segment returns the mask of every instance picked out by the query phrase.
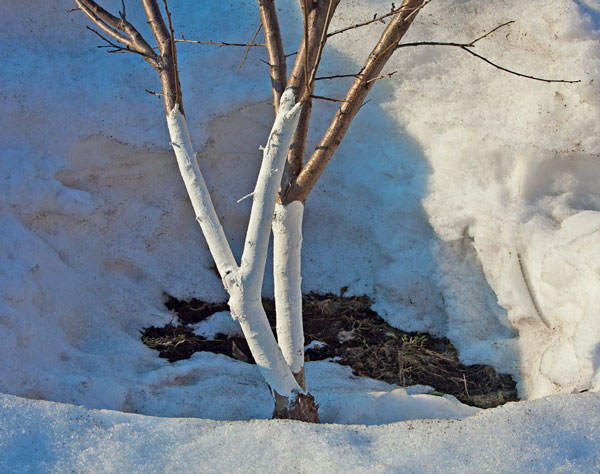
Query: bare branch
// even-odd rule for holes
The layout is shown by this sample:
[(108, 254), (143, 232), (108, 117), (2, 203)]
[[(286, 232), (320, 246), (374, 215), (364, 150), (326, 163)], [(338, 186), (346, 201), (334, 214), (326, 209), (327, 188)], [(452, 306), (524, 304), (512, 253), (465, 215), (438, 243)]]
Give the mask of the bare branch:
[[(328, 76), (324, 76), (316, 78), (315, 81), (324, 80), (330, 80), (344, 78), (359, 78), (364, 75), (360, 73), (354, 74), (343, 74)], [(390, 78), (399, 71), (393, 71), (393, 72), (373, 78), (368, 80), (367, 83), (378, 80), (379, 79)]]
[(387, 26), (377, 44), (371, 52), (359, 74), (348, 91), (345, 98), (324, 135), (312, 155), (295, 180), (291, 183), (282, 201), (286, 204), (296, 200), (305, 201), (335, 151), (341, 142), (353, 119), (360, 109), (368, 93), (377, 79), (381, 77), (381, 71), (395, 50), (397, 45), (424, 4), (424, 0), (403, 0), (402, 5)]
[(436, 46), (453, 47), (458, 48), (500, 70), (516, 76), (526, 78), (532, 80), (549, 83), (578, 83), (582, 81), (578, 80), (548, 79), (521, 73), (499, 65), (479, 54), (474, 52), (471, 48), (474, 48), (477, 42), (489, 36), (501, 28), (502, 28), (515, 22), (513, 21), (509, 21), (495, 27), (491, 30), (472, 41), (468, 43), (446, 42), (423, 42), (401, 43), (396, 46), (397, 49), (409, 47), (424, 46)]
[(74, 0), (79, 9), (95, 23), (106, 34), (129, 49), (142, 54), (149, 63), (155, 68), (157, 56), (153, 50), (138, 31), (126, 19), (124, 11), (119, 19), (105, 10), (92, 0)]
[(85, 0), (75, 0), (75, 3), (78, 5), (78, 9), (88, 16), (99, 28), (118, 42), (131, 49), (135, 49), (134, 45), (132, 40), (122, 33), (118, 31), (118, 24), (119, 20), (115, 17), (111, 15), (95, 3), (96, 2)]
[(275, 114), (277, 116), (281, 96), (285, 88), (287, 80), (287, 71), (286, 58), (274, 0), (258, 0), (258, 5), (261, 16), (261, 21), (265, 36), (265, 41), (269, 58), (269, 62), (271, 79), (273, 96), (273, 106)]
[[(376, 13), (372, 19), (364, 22), (348, 26), (327, 34), (328, 38), (348, 31), (357, 28), (363, 27), (378, 22), (385, 23), (384, 19), (394, 15), (401, 11), (402, 6), (395, 10), (393, 3), (392, 8), (390, 12), (386, 14), (379, 16)], [(420, 6), (416, 9), (420, 9), (427, 5), (432, 0), (427, 0)]]
[(147, 19), (158, 45), (159, 49), (161, 55), (171, 55), (172, 53), (170, 43), (171, 36), (170, 35), (161, 13), (157, 0), (141, 0), (146, 14)]
[(177, 57), (172, 24), (170, 14), (168, 7), (167, 0), (163, 0), (163, 2), (169, 25), (169, 29), (165, 22), (159, 5), (157, 0), (142, 0), (147, 19), (157, 43), (160, 54), (159, 61), (156, 68), (161, 81), (165, 111), (168, 116), (177, 104), (181, 113), (184, 114), (184, 110), (178, 71), (177, 64)]
[(342, 99), (337, 99), (324, 96), (315, 95), (311, 95), (311, 98), (314, 99), (322, 100), (327, 101), (339, 103), (344, 102), (346, 101)]
[(473, 46), (479, 41), (491, 35), (497, 31), (498, 30), (515, 22), (513, 21), (515, 20), (511, 20), (497, 26), (491, 30), (485, 33), (471, 42), (471, 43), (468, 45)]
[(567, 83), (572, 84), (581, 82), (581, 80), (573, 80), (551, 79), (547, 79), (529, 75), (524, 74), (511, 70), (496, 64), (484, 57), (472, 51), (468, 47), (464, 47), (460, 48), (477, 58), (482, 60), (488, 64), (498, 69), (508, 73), (516, 76), (547, 83)]
[(358, 73), (360, 74), (343, 74), (327, 76), (323, 76), (315, 78), (315, 81), (328, 80), (338, 79), (343, 78), (355, 78), (360, 76), (362, 74)]
[[(176, 102), (180, 104), (180, 108), (183, 114), (183, 106), (181, 98), (182, 97), (178, 71), (178, 67), (176, 47), (173, 28), (171, 15), (168, 6), (167, 0), (163, 0), (164, 4), (164, 7), (167, 17), (169, 29), (171, 55), (173, 70), (174, 78), (173, 82), (175, 87), (175, 98)], [(123, 7), (124, 9), (124, 2)]]
[(308, 4), (308, 0), (302, 0), (302, 9), (304, 17), (304, 29), (303, 44), (305, 53), (303, 58), (304, 60), (304, 71), (303, 71), (305, 91), (306, 96), (310, 96), (309, 83), (308, 78), (309, 70), (308, 66), (309, 62), (308, 54), (309, 48), (308, 42), (309, 36), (309, 27)]
[[(324, 34), (327, 30), (336, 8), (341, 0), (311, 0), (309, 10), (306, 10), (305, 19), (306, 33), (300, 44), (287, 86), (293, 89), (297, 100), (304, 103), (293, 143), (288, 155), (287, 165), (282, 184), (283, 194), (288, 187), (290, 182), (296, 178), (303, 164), (306, 143), (312, 106), (311, 96), (314, 89), (314, 78), (318, 69), (320, 58), (319, 49), (321, 52), (327, 38)], [(304, 0), (300, 0), (301, 5), (304, 9)], [(308, 69), (311, 64), (312, 69)], [(313, 69), (315, 73), (311, 74)]]
[(95, 29), (88, 26), (86, 26), (86, 30), (87, 29), (95, 34), (108, 44), (97, 46), (98, 48), (102, 49), (113, 48), (106, 51), (109, 53), (131, 53), (144, 55), (138, 51), (130, 49), (130, 48), (117, 44), (111, 41), (105, 36)]
[[(239, 71), (245, 62), (250, 51), (251, 47), (248, 47), (242, 59), (242, 60), (237, 69), (236, 72), (240, 72)], [(258, 28), (249, 44), (255, 43), (254, 42), (259, 33), (262, 28), (262, 23), (260, 23)]]
[(226, 42), (204, 41), (191, 40), (185, 39), (182, 34), (181, 39), (177, 38), (176, 37), (175, 42), (181, 42), (193, 44), (208, 45), (223, 47), (223, 46), (230, 47), (264, 47), (267, 45), (264, 43), (232, 43)]
[[(323, 28), (320, 40), (318, 45), (317, 54), (309, 77), (308, 84), (312, 86), (313, 85), (316, 74), (322, 55), (323, 50), (327, 39), (327, 28)], [(329, 25), (331, 21), (333, 14), (334, 9), (335, 11), (334, 2), (330, 0), (329, 3), (325, 20), (325, 24)]]
[(159, 98), (162, 98), (163, 96), (163, 94), (155, 92), (156, 91), (147, 90), (149, 89), (144, 89), (144, 91), (151, 95), (155, 96)]
[(379, 77), (372, 78), (366, 81), (366, 83), (374, 82), (375, 81), (380, 80), (378, 79), (390, 78), (399, 71), (393, 71), (393, 72), (386, 74), (378, 76)]

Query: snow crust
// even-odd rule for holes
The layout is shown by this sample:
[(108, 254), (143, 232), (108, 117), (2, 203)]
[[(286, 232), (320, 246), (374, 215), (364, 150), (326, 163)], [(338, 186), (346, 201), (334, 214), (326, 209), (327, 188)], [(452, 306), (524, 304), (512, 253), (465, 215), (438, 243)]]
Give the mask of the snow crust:
[[(303, 258), (303, 291), (366, 293), (376, 299), (375, 309), (397, 327), (446, 335), (456, 344), (465, 363), (489, 363), (516, 376), (524, 398), (600, 387), (600, 231), (598, 77), (600, 66), (598, 3), (557, 0), (516, 1), (448, 0), (427, 5), (405, 40), (469, 41), (507, 20), (517, 21), (479, 44), (475, 50), (504, 65), (529, 74), (583, 81), (573, 85), (540, 83), (509, 76), (457, 50), (422, 48), (400, 50), (387, 70), (400, 72), (376, 86), (305, 208)], [(6, 2), (3, 6), (0, 137), (0, 335), (0, 393), (159, 416), (238, 420), (269, 417), (273, 406), (255, 367), (208, 353), (171, 365), (140, 343), (140, 328), (165, 324), (172, 318), (163, 305), (162, 292), (217, 301), (227, 298), (197, 225), (173, 156), (160, 101), (142, 91), (160, 87), (153, 71), (134, 55), (108, 55), (95, 49), (98, 39), (85, 30), (86, 20), (67, 2)], [(585, 472), (598, 471), (598, 395), (567, 395), (479, 414), (463, 422), (423, 422), (379, 428), (306, 427), (291, 423), (240, 423), (155, 419), (3, 397), (0, 461), (15, 469), (30, 461), (35, 470), (90, 467), (146, 466), (169, 446), (178, 452), (157, 465), (173, 472), (203, 451), (217, 450), (206, 470), (228, 467), (235, 473), (234, 447), (251, 449), (251, 439), (277, 444), (290, 460), (297, 454), (290, 437), (301, 434), (305, 452), (315, 452), (315, 465), (336, 471), (369, 466), (374, 472), (442, 466), (468, 473), (510, 462), (512, 473), (538, 466), (540, 471)], [(266, 137), (273, 122), (268, 76), (257, 47), (237, 74), (240, 51), (179, 45), (183, 92), (192, 140), (200, 151), (197, 157), (235, 255), (241, 254), (250, 201), (236, 202), (253, 190)], [(317, 397), (324, 422), (377, 424), (425, 416), (464, 417), (473, 412), (454, 401), (352, 377), (346, 369), (322, 361), (307, 364), (308, 389)], [(175, 28), (189, 38), (246, 41), (253, 36), (258, 19), (254, 2), (173, 2)], [(322, 75), (356, 71), (378, 35), (377, 26), (332, 38)], [(344, 26), (389, 9), (389, 3), (378, 1), (346, 3), (333, 27)], [(287, 50), (293, 51), (301, 34), (295, 1), (278, 1)], [(314, 143), (335, 108), (328, 103), (316, 103), (310, 140)], [(345, 82), (319, 81), (319, 95), (342, 95)], [(135, 24), (145, 25), (139, 5), (132, 1), (127, 14)], [(267, 268), (265, 294), (272, 294), (272, 271)], [(39, 461), (22, 456), (37, 446)], [(117, 12), (121, 2), (110, 0), (104, 6)], [(174, 441), (160, 448), (160, 433)], [(482, 464), (469, 464), (477, 453)]]

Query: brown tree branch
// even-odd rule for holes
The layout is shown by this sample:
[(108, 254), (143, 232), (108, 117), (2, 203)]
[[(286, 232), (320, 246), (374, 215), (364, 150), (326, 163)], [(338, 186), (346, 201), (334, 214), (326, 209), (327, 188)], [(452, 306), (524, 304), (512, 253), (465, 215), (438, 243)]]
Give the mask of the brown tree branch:
[[(306, 143), (312, 106), (311, 96), (314, 90), (314, 80), (319, 66), (322, 50), (327, 39), (326, 32), (340, 0), (312, 0), (308, 2), (309, 8), (304, 16), (306, 20), (305, 30), (307, 34), (300, 43), (295, 60), (287, 85), (294, 90), (296, 101), (304, 103), (292, 145), (290, 149), (281, 188), (283, 193), (296, 178), (303, 164)], [(304, 6), (304, 0), (300, 0), (301, 6)], [(309, 71), (314, 71), (314, 75)], [(312, 77), (312, 81), (307, 82)]]
[(311, 69), (310, 75), (308, 80), (308, 84), (313, 88), (317, 70), (321, 59), (325, 44), (327, 40), (327, 30), (332, 18), (335, 9), (334, 2), (330, 0), (328, 5), (327, 12), (325, 19), (325, 26), (322, 31), (318, 46), (317, 51), (316, 57)]
[(169, 30), (165, 23), (157, 0), (142, 0), (147, 18), (158, 45), (159, 55), (152, 48), (133, 25), (127, 21), (125, 3), (121, 0), (122, 8), (118, 18), (101, 7), (93, 0), (74, 0), (77, 7), (105, 33), (123, 46), (113, 42), (94, 29), (89, 28), (107, 43), (109, 47), (113, 49), (108, 52), (133, 52), (141, 55), (158, 73), (161, 81), (163, 101), (167, 115), (178, 105), (182, 114), (184, 113), (177, 64), (177, 60), (173, 29), (167, 0), (163, 0), (169, 24)]
[(395, 50), (397, 45), (412, 23), (418, 12), (423, 5), (424, 0), (403, 0), (402, 4), (386, 28), (377, 44), (368, 57), (359, 75), (354, 81), (347, 93), (344, 101), (341, 105), (324, 135), (312, 155), (295, 180), (291, 182), (283, 199), (286, 204), (296, 200), (304, 202), (318, 180), (335, 151), (341, 142), (351, 123), (377, 78), (381, 76), (381, 71)]
[(105, 33), (119, 43), (123, 45), (127, 48), (142, 55), (153, 67), (156, 67), (155, 61), (158, 57), (154, 51), (134, 26), (128, 22), (126, 18), (125, 7), (119, 18), (111, 14), (104, 9), (92, 0), (74, 0), (79, 9), (94, 23)]
[(171, 36), (164, 21), (160, 8), (158, 4), (157, 0), (142, 0), (142, 2), (148, 22), (158, 45), (160, 54), (170, 56), (172, 53), (171, 44)]
[(276, 116), (278, 112), (280, 99), (286, 85), (287, 79), (287, 69), (285, 53), (274, 0), (258, 0), (258, 5), (265, 36), (265, 40), (269, 61), (273, 98), (273, 107)]
[[(178, 71), (177, 66), (177, 59), (173, 29), (168, 29), (163, 17), (160, 7), (157, 0), (142, 0), (147, 19), (157, 43), (160, 54), (160, 61), (156, 68), (160, 77), (166, 114), (169, 115), (174, 108), (178, 105), (181, 113), (184, 114), (184, 110)], [(166, 0), (163, 0), (169, 23), (171, 23), (170, 16)]]

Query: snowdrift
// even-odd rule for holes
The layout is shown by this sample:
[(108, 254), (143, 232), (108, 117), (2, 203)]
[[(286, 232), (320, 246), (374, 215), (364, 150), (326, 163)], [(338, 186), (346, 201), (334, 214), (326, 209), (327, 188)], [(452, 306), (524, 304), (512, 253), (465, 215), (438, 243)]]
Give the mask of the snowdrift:
[[(367, 293), (376, 300), (375, 309), (396, 327), (449, 336), (467, 363), (488, 363), (517, 377), (522, 398), (600, 388), (600, 166), (598, 132), (600, 48), (597, 11), (591, 3), (553, 0), (482, 2), (480, 0), (431, 2), (415, 22), (406, 40), (470, 41), (509, 19), (516, 22), (478, 44), (477, 51), (509, 68), (540, 77), (581, 80), (576, 84), (551, 84), (510, 76), (456, 49), (423, 47), (399, 50), (387, 69), (400, 71), (377, 86), (306, 207), (303, 263), (305, 291)], [(214, 300), (225, 298), (170, 152), (161, 103), (143, 89), (157, 89), (154, 74), (137, 57), (108, 55), (95, 49), (98, 39), (85, 30), (86, 21), (67, 0), (52, 2), (6, 2), (2, 40), (0, 180), (2, 184), (0, 243), (0, 359), (0, 391), (12, 395), (153, 415), (236, 419), (269, 417), (266, 389), (250, 368), (205, 355), (171, 366), (140, 343), (140, 328), (167, 323), (171, 317), (162, 305), (163, 293)], [(239, 73), (240, 51), (180, 44), (183, 91), (198, 158), (235, 251), (240, 253), (249, 203), (236, 201), (250, 192), (272, 118), (269, 80), (259, 51), (253, 50)], [(245, 40), (254, 34), (254, 3), (224, 2), (173, 2), (174, 26), (189, 38)], [(377, 26), (332, 38), (322, 74), (355, 72), (379, 33)], [(344, 7), (334, 27), (349, 24), (390, 8), (383, 0)], [(299, 14), (291, 0), (280, 3), (282, 24), (290, 52), (299, 39)], [(323, 406), (334, 411), (328, 421), (350, 422), (341, 411), (346, 402), (328, 402), (340, 392), (323, 390)], [(315, 127), (325, 125), (334, 106), (325, 103), (315, 106)], [(339, 96), (345, 84), (325, 81), (321, 94)], [(328, 369), (315, 365), (314, 388), (319, 392)], [(363, 392), (391, 392), (397, 387), (370, 387)], [(139, 6), (132, 4), (127, 14), (140, 20)], [(106, 1), (107, 8), (119, 9), (120, 1)], [(16, 408), (30, 405), (9, 397)]]

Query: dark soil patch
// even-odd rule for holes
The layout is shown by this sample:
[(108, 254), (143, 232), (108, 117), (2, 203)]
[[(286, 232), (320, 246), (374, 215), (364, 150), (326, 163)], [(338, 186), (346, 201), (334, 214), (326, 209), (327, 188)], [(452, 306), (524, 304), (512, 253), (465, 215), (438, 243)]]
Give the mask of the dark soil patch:
[[(494, 407), (517, 399), (516, 384), (509, 375), (497, 373), (490, 365), (464, 365), (459, 361), (457, 352), (449, 340), (418, 333), (407, 333), (392, 327), (370, 309), (373, 300), (365, 296), (355, 297), (310, 294), (303, 297), (303, 311), (306, 346), (315, 340), (324, 344), (306, 351), (306, 361), (335, 358), (338, 363), (351, 366), (355, 375), (365, 376), (403, 386), (418, 384), (428, 385), (434, 388), (438, 394), (451, 394), (464, 403), (483, 408)], [(228, 306), (224, 303), (209, 303), (194, 299), (186, 303), (169, 296), (165, 304), (173, 313), (173, 320), (164, 327), (149, 327), (142, 330), (142, 341), (149, 347), (159, 351), (160, 356), (172, 362), (189, 358), (194, 352), (208, 351), (227, 355), (251, 363), (255, 363), (244, 338), (219, 334), (212, 339), (196, 336), (188, 325), (197, 323), (217, 312), (227, 310)], [(275, 328), (275, 309), (273, 300), (264, 299), (263, 303), (272, 328)]]

